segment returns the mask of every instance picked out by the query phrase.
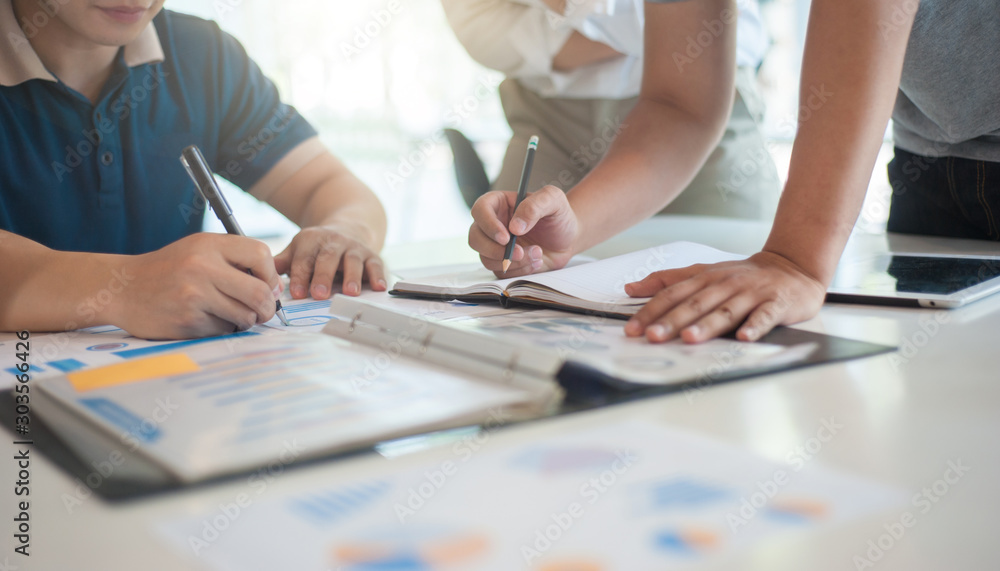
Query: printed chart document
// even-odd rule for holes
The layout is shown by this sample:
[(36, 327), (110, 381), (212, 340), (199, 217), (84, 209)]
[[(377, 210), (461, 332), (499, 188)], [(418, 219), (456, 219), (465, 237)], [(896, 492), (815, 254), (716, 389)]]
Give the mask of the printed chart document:
[(404, 314), (372, 302), (338, 296), (331, 307), (334, 317), (323, 331), (370, 346), (384, 347), (399, 344), (406, 354), (454, 369), (481, 374), (488, 370), (492, 376), (514, 373), (558, 381), (574, 405), (586, 402), (590, 406), (618, 401), (641, 393), (662, 392), (687, 386), (700, 387), (738, 378), (838, 360), (863, 357), (890, 351), (889, 347), (783, 327), (754, 344), (721, 338), (694, 346), (678, 342), (651, 344), (644, 338), (626, 338), (621, 321), (599, 314), (583, 315), (552, 310), (508, 310), (500, 313), (462, 316), (434, 322)]
[(519, 416), (536, 417), (556, 405), (562, 392), (554, 382), (535, 382), (520, 375), (501, 381), (459, 373), (425, 362), (416, 362), (397, 351), (361, 346), (323, 335), (288, 335), (280, 338), (246, 337), (231, 345), (207, 344), (176, 352), (105, 367), (72, 372), (66, 376), (38, 381), (35, 402), (38, 415), (81, 459), (108, 458), (113, 454), (127, 458), (111, 475), (116, 479), (184, 483), (253, 469), (276, 461), (284, 464), (341, 451), (354, 450), (403, 435), (482, 423), (498, 407)]
[[(331, 319), (330, 306), (331, 300), (291, 299), (286, 290), (282, 302), (291, 325), (286, 328), (276, 317), (247, 331), (212, 338), (178, 341), (156, 341), (137, 338), (114, 326), (98, 326), (60, 333), (32, 334), (30, 360), (33, 380), (56, 377), (89, 367), (115, 364), (188, 348), (201, 344), (222, 341), (231, 344), (248, 337), (281, 335), (291, 333), (320, 333)], [(456, 301), (448, 302), (390, 297), (386, 293), (366, 290), (359, 297), (402, 313), (437, 321), (504, 313), (508, 311), (494, 304), (475, 304)], [(20, 362), (15, 356), (16, 335), (0, 333), (0, 390), (11, 388), (19, 372), (16, 367)]]
[(114, 478), (167, 486), (251, 470), (294, 454), (297, 460), (363, 449), (394, 438), (481, 423), (499, 406), (515, 419), (532, 419), (566, 410), (588, 408), (691, 386), (696, 388), (741, 377), (841, 359), (873, 355), (891, 348), (802, 331), (782, 330), (773, 341), (752, 344), (720, 340), (701, 345), (650, 344), (643, 339), (625, 339), (620, 321), (551, 311), (506, 312), (501, 315), (457, 315), (443, 322), (419, 316), (424, 310), (406, 313), (362, 299), (334, 296), (322, 333), (229, 336), (215, 341), (183, 342), (168, 352), (156, 351), (101, 367), (73, 370), (62, 376), (39, 379), (31, 392), (41, 421), (80, 459), (106, 458), (124, 450), (130, 461), (115, 470)]
[(344, 480), (295, 491), (282, 497), (251, 498), (252, 506), (234, 518), (223, 519), (220, 509), (185, 515), (156, 526), (159, 535), (183, 557), (216, 571), (277, 568), (303, 571), (401, 569), (466, 569), (508, 571), (517, 569), (602, 571), (687, 568), (700, 564), (722, 569), (734, 554), (759, 549), (760, 560), (772, 560), (774, 542), (795, 549), (794, 536), (825, 533), (838, 526), (882, 513), (895, 513), (910, 497), (898, 488), (825, 468), (818, 459), (773, 462), (746, 449), (693, 433), (649, 423), (612, 423), (584, 431), (515, 446), (493, 441), (473, 448), (474, 437), (458, 441), (426, 465), (404, 471), (388, 468), (380, 475), (364, 480)]
[[(285, 292), (282, 302), (292, 327), (284, 327), (277, 318), (245, 331), (219, 337), (178, 341), (160, 341), (137, 338), (117, 327), (108, 325), (57, 333), (31, 335), (30, 362), (33, 380), (59, 376), (90, 367), (116, 364), (189, 348), (199, 345), (221, 341), (238, 344), (244, 338), (295, 333), (320, 332), (330, 319), (330, 300), (292, 300)], [(19, 362), (14, 357), (14, 350), (0, 352), (0, 389), (11, 388), (18, 372), (15, 367)], [(13, 347), (15, 336), (11, 334), (0, 334), (0, 350), (8, 343)]]
[(449, 326), (504, 339), (517, 339), (537, 347), (548, 349), (565, 359), (581, 363), (615, 378), (638, 384), (663, 385), (709, 381), (729, 372), (780, 368), (806, 361), (818, 348), (819, 342), (810, 334), (803, 334), (803, 338), (785, 344), (764, 342), (750, 343), (727, 339), (715, 339), (696, 345), (686, 344), (678, 340), (661, 344), (650, 343), (645, 337), (632, 338), (625, 335), (622, 321), (599, 315), (584, 315), (544, 309), (494, 315), (474, 316), (449, 320)]
[(576, 265), (558, 270), (519, 278), (496, 279), (492, 272), (481, 268), (398, 282), (390, 293), (394, 295), (443, 300), (455, 299), (469, 302), (495, 301), (506, 305), (527, 304), (580, 312), (590, 312), (625, 317), (635, 314), (650, 298), (630, 298), (623, 287), (628, 283), (640, 280), (656, 271), (686, 267), (695, 264), (739, 260), (745, 257), (690, 242), (676, 242), (612, 258)]

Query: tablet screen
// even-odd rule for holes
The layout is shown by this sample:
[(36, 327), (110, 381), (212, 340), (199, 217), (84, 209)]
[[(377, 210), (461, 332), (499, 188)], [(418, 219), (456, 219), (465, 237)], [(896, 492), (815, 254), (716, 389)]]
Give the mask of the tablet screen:
[(929, 256), (887, 254), (841, 264), (830, 289), (872, 295), (890, 295), (894, 293), (903, 293), (937, 295), (948, 295), (1000, 276), (1000, 259), (978, 258), (956, 258)]

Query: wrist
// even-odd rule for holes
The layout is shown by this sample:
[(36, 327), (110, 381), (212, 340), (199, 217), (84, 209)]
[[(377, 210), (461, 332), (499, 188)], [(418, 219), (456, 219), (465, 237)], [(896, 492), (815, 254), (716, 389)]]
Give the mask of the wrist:
[(819, 255), (807, 246), (785, 244), (780, 241), (769, 240), (761, 250), (764, 253), (779, 257), (796, 268), (803, 274), (821, 284), (825, 287), (829, 287), (836, 269), (837, 259), (831, 264), (825, 261), (823, 256)]
[(333, 216), (324, 221), (320, 226), (331, 230), (339, 234), (357, 241), (376, 253), (381, 250), (382, 240), (376, 231), (368, 224), (360, 222), (355, 219), (346, 219), (342, 216)]
[(569, 242), (571, 245), (568, 250), (571, 256), (577, 255), (595, 246), (604, 240), (601, 237), (601, 227), (599, 222), (595, 223), (586, 215), (587, 210), (579, 205), (574, 203), (572, 191), (567, 196), (573, 222), (572, 229), (573, 233)]
[(104, 254), (87, 254), (87, 259), (81, 260), (78, 254), (63, 253), (68, 257), (60, 262), (72, 267), (71, 264), (84, 264), (89, 270), (78, 288), (79, 296), (74, 301), (73, 318), (78, 319), (80, 328), (98, 325), (112, 325), (123, 327), (128, 310), (127, 293), (130, 287), (134, 287), (137, 275), (135, 262), (140, 256), (131, 256)]

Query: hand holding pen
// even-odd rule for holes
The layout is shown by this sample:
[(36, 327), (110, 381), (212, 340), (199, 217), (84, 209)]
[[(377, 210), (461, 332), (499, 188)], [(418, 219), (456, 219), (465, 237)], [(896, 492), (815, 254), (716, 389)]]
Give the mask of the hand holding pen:
[(569, 204), (566, 194), (559, 188), (549, 185), (529, 194), (527, 190), (538, 145), (538, 137), (532, 137), (529, 143), (518, 192), (494, 191), (484, 194), (471, 209), (474, 221), (469, 234), (469, 245), (479, 253), (483, 265), (500, 277), (514, 277), (563, 267), (575, 253), (574, 248), (580, 238), (576, 216)]
[[(517, 196), (512, 215), (516, 214), (518, 208), (524, 200), (527, 194), (527, 188), (530, 178), (535, 156), (539, 141), (539, 136), (532, 136), (529, 141), (524, 165), (522, 171)], [(502, 262), (502, 270), (505, 275), (511, 264), (511, 258), (516, 245), (516, 235), (511, 232), (509, 241), (507, 244)]]
[[(189, 146), (183, 151), (180, 159), (186, 170), (200, 192), (230, 235), (245, 236), (221, 190), (218, 186), (204, 157), (197, 146)], [(275, 312), (284, 326), (290, 325), (282, 307), (280, 300), (275, 300)], [(253, 275), (252, 271), (248, 269), (247, 273)]]

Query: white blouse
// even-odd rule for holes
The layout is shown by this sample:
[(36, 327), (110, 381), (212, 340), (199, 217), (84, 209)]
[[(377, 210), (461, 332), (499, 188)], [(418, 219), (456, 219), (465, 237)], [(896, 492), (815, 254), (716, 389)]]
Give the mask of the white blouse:
[[(623, 99), (638, 95), (642, 76), (643, 21), (643, 0), (567, 0), (565, 14), (552, 12), (542, 0), (441, 0), (450, 24), (460, 41), (474, 59), (483, 65), (518, 79), (528, 88), (546, 97)], [(768, 42), (756, 0), (737, 0), (739, 9), (737, 65), (756, 67), (762, 61)], [(607, 44), (626, 56), (566, 72), (553, 71), (552, 62), (574, 30), (592, 40)]]

